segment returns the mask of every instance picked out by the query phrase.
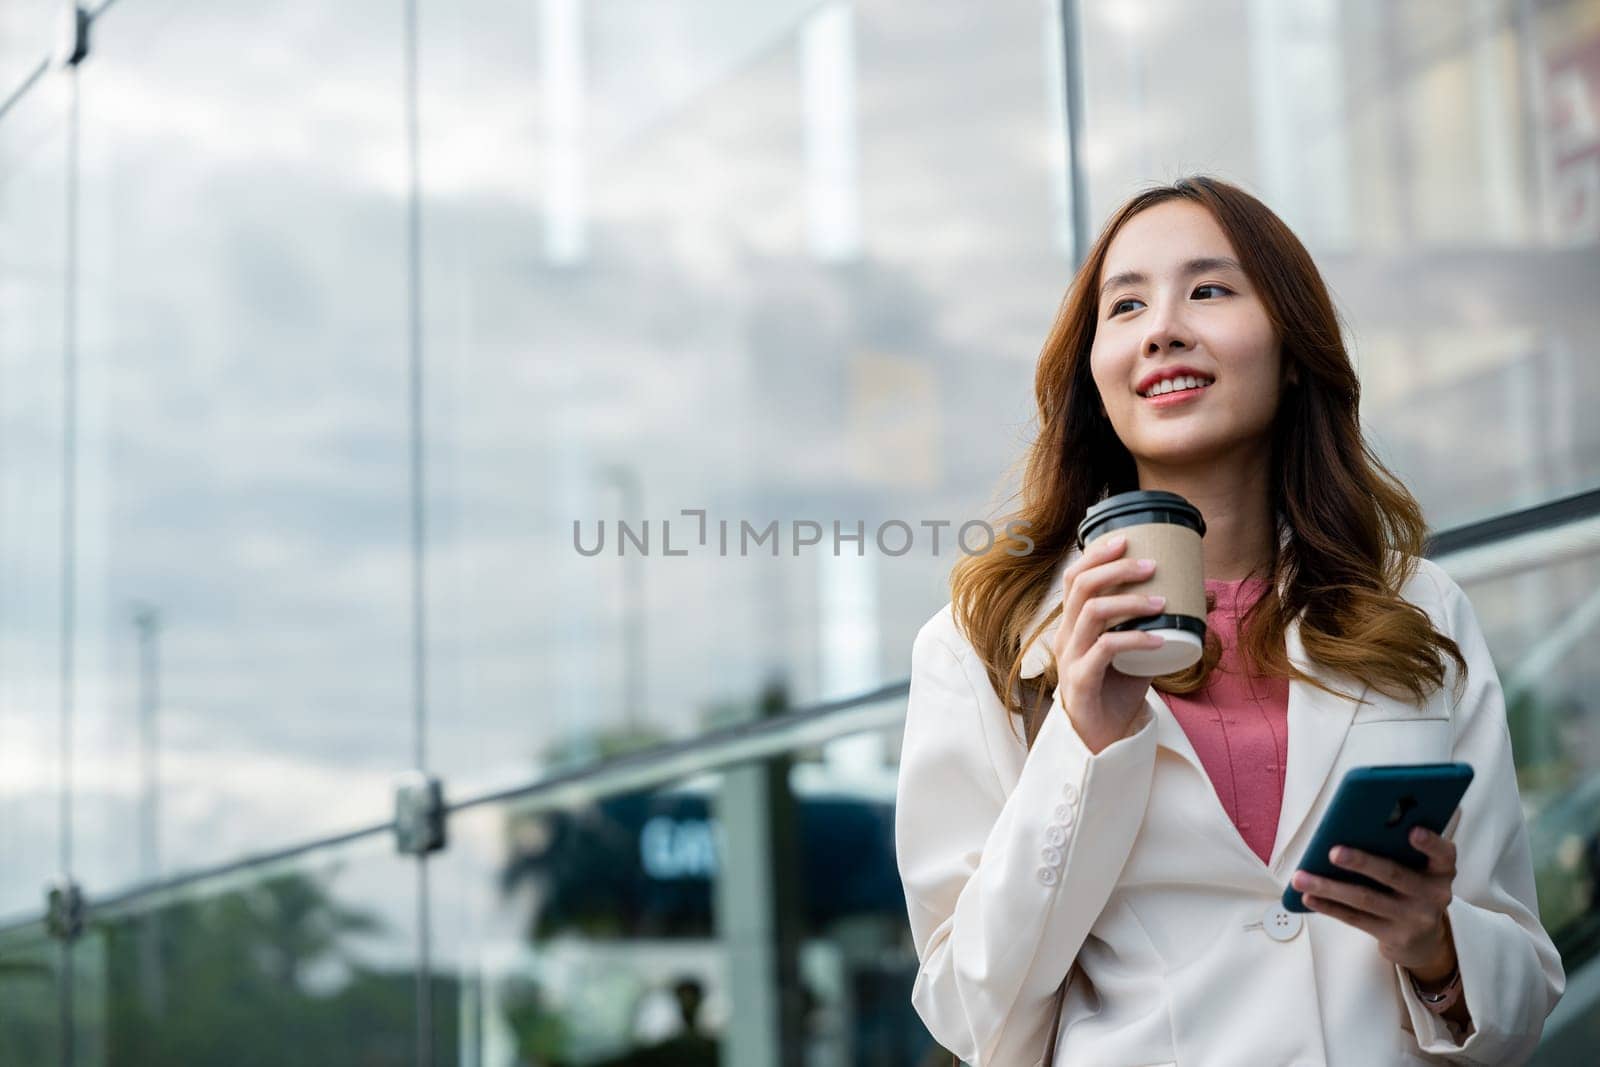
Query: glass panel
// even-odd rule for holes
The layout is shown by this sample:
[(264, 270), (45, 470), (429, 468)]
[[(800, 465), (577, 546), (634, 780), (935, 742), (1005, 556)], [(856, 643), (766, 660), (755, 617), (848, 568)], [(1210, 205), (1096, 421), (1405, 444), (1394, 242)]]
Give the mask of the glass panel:
[(49, 1065), (59, 1061), (60, 1055), (60, 1025), (58, 983), (60, 944), (45, 939), (41, 929), (33, 927), (0, 934), (0, 1063)]
[(439, 967), (459, 975), (459, 1048), (441, 1050), (440, 1062), (468, 1065), (532, 1062), (604, 1064), (759, 1062), (784, 1045), (783, 1061), (818, 1065), (901, 1065), (921, 1062), (934, 1050), (909, 1001), (916, 967), (893, 850), (894, 749), (899, 730), (838, 740), (791, 756), (702, 774), (657, 789), (584, 799), (553, 808), (526, 802), (474, 809), (452, 820), (452, 849), (439, 863), (434, 927)]
[(146, 901), (95, 918), (74, 949), (81, 1062), (130, 1067), (277, 1067), (285, 1062), (409, 1067), (416, 1062), (416, 886), (414, 862), (394, 854), (392, 839), (383, 834), (346, 847), (255, 870), (166, 899)]
[[(1201, 169), (1244, 184), (1282, 215), (1308, 246), (1332, 287), (1363, 382), (1363, 415), (1380, 453), (1419, 496), (1434, 528), (1443, 528), (1599, 485), (1600, 424), (1586, 417), (1587, 399), (1600, 393), (1600, 364), (1586, 356), (1600, 321), (1600, 286), (1600, 131), (1600, 8), (1593, 4), (1530, 4), (1501, 0), (1246, 0), (1204, 6), (1170, 0), (1136, 0), (1132, 3), (1084, 4), (1087, 148), (1095, 226), (1140, 185)], [(1174, 54), (1229, 56), (1235, 61), (1195, 64), (1169, 62)]]
[(386, 818), (393, 772), (411, 763), (409, 530), (401, 21), (391, 3), (206, 4), (142, 0), (116, 4), (96, 24), (95, 58), (83, 70), (80, 518), (80, 722), (82, 877), (91, 890)]
[[(1542, 921), (1558, 947), (1569, 975), (1600, 954), (1600, 700), (1600, 669), (1588, 651), (1600, 637), (1600, 555), (1592, 547), (1585, 553), (1544, 561), (1509, 552), (1493, 563), (1493, 554), (1474, 553), (1477, 562), (1458, 577), (1478, 613), (1504, 688), (1522, 798), (1527, 811)], [(1451, 570), (1448, 556), (1440, 563)]]
[[(422, 104), (429, 450), (431, 750), (450, 781), (489, 785), (776, 707), (858, 692), (905, 675), (913, 633), (940, 605), (960, 523), (987, 518), (1029, 412), (1033, 361), (1053, 316), (1067, 269), (1057, 5), (1032, 2), (922, 4), (915, 19), (887, 0), (842, 3), (681, 0), (649, 4), (546, 0), (514, 18), (502, 4), (422, 5)], [(574, 546), (575, 521), (588, 548), (604, 520), (604, 551), (587, 557)], [(648, 521), (648, 555), (635, 548)], [(619, 517), (636, 540), (619, 541)]]
[(0, 858), (0, 918), (42, 911), (47, 880), (61, 868), (59, 794), (60, 789), (62, 456), (63, 422), (62, 399), (65, 307), (65, 171), (67, 160), (67, 79), (55, 75), (42, 80), (0, 120)]
[(0, 6), (0, 104), (10, 97), (55, 47), (65, 5), (59, 0), (13, 0)]
[[(434, 944), (438, 973), (455, 981), (460, 1000), (447, 1011), (459, 1043), (438, 1048), (438, 1063), (470, 1066), (520, 1063), (621, 1064), (645, 1047), (675, 1037), (700, 1049), (682, 1063), (713, 1063), (724, 1019), (723, 953), (712, 933), (706, 782), (694, 788), (631, 794), (553, 811), (524, 811), (515, 806), (478, 809), (451, 819), (451, 849), (435, 866)], [(644, 825), (650, 821), (676, 829), (672, 877), (652, 877), (638, 848)], [(674, 1001), (691, 1008), (695, 992), (674, 993), (676, 983), (697, 982), (701, 1007), (688, 1030)]]

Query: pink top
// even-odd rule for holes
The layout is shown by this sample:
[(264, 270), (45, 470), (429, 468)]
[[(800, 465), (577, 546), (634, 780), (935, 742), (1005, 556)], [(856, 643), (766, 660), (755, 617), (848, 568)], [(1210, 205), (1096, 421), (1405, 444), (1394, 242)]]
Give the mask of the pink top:
[(1235, 580), (1204, 580), (1206, 590), (1216, 594), (1216, 605), (1206, 620), (1221, 642), (1222, 656), (1205, 688), (1188, 696), (1161, 694), (1191, 742), (1212, 783), (1222, 807), (1246, 843), (1266, 864), (1270, 859), (1281, 807), (1288, 750), (1287, 700), (1289, 680), (1252, 677), (1241, 671), (1237, 641), (1238, 619), (1269, 588), (1270, 578), (1255, 577)]

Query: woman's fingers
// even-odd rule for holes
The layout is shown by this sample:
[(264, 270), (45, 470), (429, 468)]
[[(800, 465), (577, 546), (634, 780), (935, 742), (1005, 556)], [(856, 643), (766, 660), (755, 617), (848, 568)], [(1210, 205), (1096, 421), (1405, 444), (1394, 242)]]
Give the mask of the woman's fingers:
[(1386, 919), (1396, 918), (1404, 912), (1407, 901), (1393, 893), (1313, 875), (1301, 870), (1292, 878), (1292, 884), (1305, 895), (1313, 895), (1319, 900), (1337, 902), (1367, 914)]
[[(1119, 559), (1082, 573), (1067, 592), (1063, 620), (1071, 625), (1065, 650), (1069, 656), (1086, 651), (1106, 625), (1101, 621), (1122, 611), (1122, 619), (1152, 614), (1158, 609), (1148, 605), (1140, 594), (1105, 594), (1104, 589), (1130, 584), (1148, 577), (1148, 571), (1140, 567), (1137, 560)], [(1120, 596), (1134, 597), (1140, 603), (1130, 608), (1115, 605), (1102, 611), (1100, 600), (1117, 601)]]
[(1086, 653), (1074, 661), (1068, 669), (1069, 674), (1075, 671), (1087, 671), (1092, 678), (1102, 677), (1110, 667), (1111, 661), (1117, 653), (1127, 650), (1153, 647), (1161, 643), (1161, 637), (1145, 631), (1133, 630), (1129, 631), (1107, 631), (1094, 641)]
[(1427, 884), (1425, 876), (1392, 860), (1357, 849), (1339, 846), (1330, 852), (1330, 861), (1343, 868), (1357, 872), (1398, 892), (1419, 896)]
[(1428, 868), (1429, 873), (1455, 875), (1457, 851), (1454, 841), (1420, 826), (1414, 827), (1410, 836), (1411, 843), (1428, 857)]
[(1391, 920), (1374, 916), (1358, 908), (1321, 896), (1305, 896), (1303, 900), (1307, 908), (1343, 922), (1352, 927), (1360, 930), (1380, 941)]
[(1077, 647), (1074, 642), (1079, 616), (1097, 584), (1094, 572), (1105, 564), (1114, 560), (1125, 550), (1125, 543), (1113, 545), (1119, 538), (1109, 537), (1095, 542), (1066, 569), (1061, 592), (1062, 615), (1055, 642), (1055, 650), (1058, 661), (1086, 651), (1086, 647)]
[(1121, 594), (1096, 597), (1090, 600), (1078, 616), (1077, 631), (1071, 638), (1068, 648), (1088, 648), (1115, 625), (1126, 620), (1154, 614), (1159, 608), (1151, 604), (1145, 594)]
[(1160, 646), (1162, 638), (1140, 629), (1113, 630), (1114, 625), (1159, 612), (1161, 605), (1126, 589), (1143, 581), (1154, 571), (1144, 560), (1126, 558), (1127, 539), (1114, 536), (1093, 543), (1068, 569), (1062, 596), (1062, 614), (1052, 649), (1057, 666), (1062, 701), (1084, 737), (1112, 738), (1125, 729), (1144, 701), (1150, 680), (1111, 669), (1117, 653)]

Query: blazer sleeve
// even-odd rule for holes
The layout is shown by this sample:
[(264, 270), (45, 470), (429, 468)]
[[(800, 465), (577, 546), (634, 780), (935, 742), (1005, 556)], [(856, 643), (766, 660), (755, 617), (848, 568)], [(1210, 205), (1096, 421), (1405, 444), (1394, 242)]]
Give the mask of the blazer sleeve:
[(1455, 1063), (1507, 1065), (1526, 1062), (1538, 1044), (1545, 1020), (1564, 992), (1565, 976), (1560, 957), (1539, 918), (1530, 845), (1519, 794), (1502, 689), (1474, 608), (1453, 578), (1434, 563), (1429, 568), (1441, 590), (1444, 622), (1468, 664), (1468, 680), (1453, 711), (1453, 759), (1471, 764), (1476, 774), (1453, 820), (1458, 864), (1448, 916), (1471, 1022), (1463, 1039), (1456, 1038), (1448, 1021), (1431, 1013), (1417, 996), (1405, 969), (1395, 966), (1401, 994), (1421, 1050)]
[(895, 829), (897, 861), (906, 896), (912, 936), (920, 964), (912, 992), (913, 1005), (935, 1040), (974, 1067), (1036, 1065), (1043, 1054), (1056, 991), (1119, 878), (1144, 816), (1155, 763), (1155, 719), (1147, 707), (1139, 730), (1091, 755), (1057, 697), (1019, 771), (1015, 769), (1023, 746), (970, 645), (958, 633), (948, 607), (921, 629), (913, 645), (909, 699), (897, 786)]

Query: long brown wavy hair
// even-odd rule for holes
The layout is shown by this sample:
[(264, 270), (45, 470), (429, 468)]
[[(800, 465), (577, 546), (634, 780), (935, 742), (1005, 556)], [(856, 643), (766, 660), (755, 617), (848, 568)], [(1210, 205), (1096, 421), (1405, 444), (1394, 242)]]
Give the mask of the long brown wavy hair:
[[(1226, 234), (1282, 342), (1283, 369), (1295, 368), (1299, 381), (1283, 390), (1271, 435), (1271, 513), (1289, 528), (1282, 548), (1274, 541), (1268, 588), (1239, 622), (1240, 654), (1258, 676), (1293, 678), (1338, 693), (1289, 663), (1284, 640), (1286, 627), (1298, 614), (1305, 656), (1325, 668), (1421, 703), (1445, 682), (1445, 655), (1458, 664), (1458, 693), (1468, 667), (1455, 641), (1435, 629), (1424, 612), (1398, 595), (1423, 552), (1426, 526), (1419, 503), (1368, 447), (1359, 424), (1360, 384), (1342, 341), (1341, 325), (1326, 286), (1308, 251), (1280, 218), (1251, 194), (1211, 176), (1197, 175), (1138, 192), (1112, 215), (1074, 278), (1043, 346), (1034, 378), (1039, 434), (1024, 457), (1019, 506), (987, 552), (961, 558), (951, 576), (954, 615), (1031, 748), (1058, 680), (1054, 661), (1035, 679), (1021, 678), (1023, 651), (1061, 614), (1060, 590), (1051, 587), (1056, 566), (1075, 544), (1077, 524), (1091, 505), (1106, 495), (1140, 488), (1134, 461), (1105, 414), (1090, 369), (1101, 270), (1110, 244), (1126, 221), (1156, 204), (1182, 198), (1208, 209)], [(1161, 692), (1184, 695), (1204, 688), (1223, 650), (1208, 626), (1202, 660), (1182, 671), (1157, 677), (1152, 684)], [(1044, 625), (1024, 633), (1048, 596), (1058, 600)]]

